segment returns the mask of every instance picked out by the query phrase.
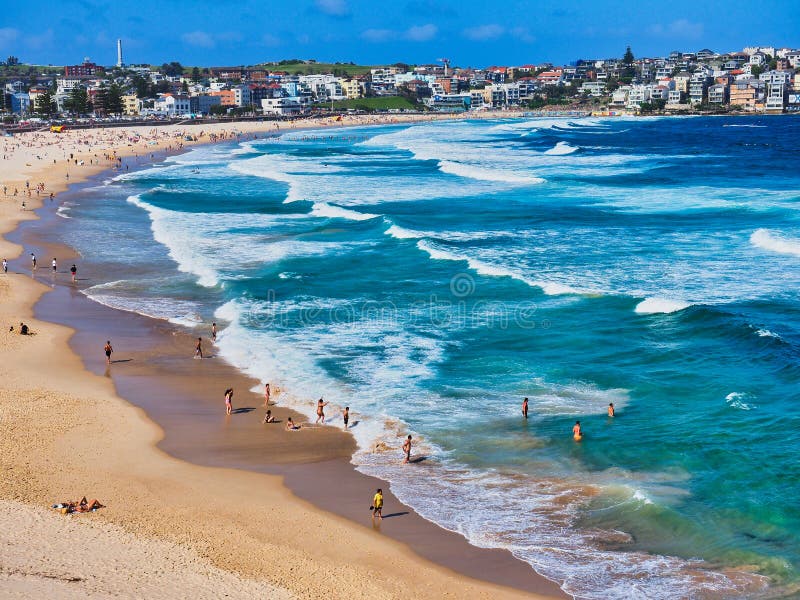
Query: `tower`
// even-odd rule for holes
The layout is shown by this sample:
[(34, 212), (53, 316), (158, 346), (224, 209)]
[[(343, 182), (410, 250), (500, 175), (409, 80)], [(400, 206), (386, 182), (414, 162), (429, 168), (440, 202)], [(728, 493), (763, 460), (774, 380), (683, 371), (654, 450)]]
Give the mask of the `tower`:
[(123, 61), (122, 52), (122, 43), (121, 39), (117, 39), (117, 62), (116, 66), (120, 68), (124, 65)]

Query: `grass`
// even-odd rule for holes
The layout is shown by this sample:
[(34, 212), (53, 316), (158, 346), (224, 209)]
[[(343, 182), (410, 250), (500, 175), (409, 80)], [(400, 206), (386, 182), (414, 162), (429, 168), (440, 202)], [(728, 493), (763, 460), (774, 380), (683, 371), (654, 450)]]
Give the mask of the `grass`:
[[(346, 110), (351, 109), (369, 111), (394, 110), (418, 110), (417, 106), (406, 98), (392, 96), (394, 97), (379, 97), (354, 99), (334, 102), (333, 105), (334, 110)], [(331, 106), (330, 102), (318, 104), (322, 108)]]
[(347, 63), (314, 63), (292, 62), (283, 64), (267, 63), (260, 65), (274, 71), (285, 71), (291, 74), (305, 75), (334, 73), (352, 76), (368, 74), (373, 67), (366, 65), (355, 65)]

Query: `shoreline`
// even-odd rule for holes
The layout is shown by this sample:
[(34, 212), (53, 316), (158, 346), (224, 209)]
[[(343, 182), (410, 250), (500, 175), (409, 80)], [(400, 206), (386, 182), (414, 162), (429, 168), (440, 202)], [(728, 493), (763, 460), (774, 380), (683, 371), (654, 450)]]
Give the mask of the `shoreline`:
[[(75, 332), (69, 335), (69, 347), (80, 356), (78, 364), (101, 378), (105, 375), (102, 357), (92, 358), (98, 336), (105, 339), (105, 335), (92, 328), (102, 313), (101, 321), (109, 322), (119, 329), (119, 335), (114, 334), (115, 338), (124, 340), (137, 350), (126, 350), (125, 354), (133, 357), (131, 368), (125, 367), (134, 374), (114, 375), (110, 383), (122, 398), (130, 398), (138, 388), (141, 395), (133, 403), (141, 418), (151, 423), (153, 409), (148, 407), (140, 398), (149, 398), (153, 401), (159, 400), (154, 391), (154, 376), (161, 377), (157, 380), (163, 383), (162, 390), (168, 390), (172, 403), (189, 389), (199, 394), (212, 376), (207, 373), (203, 374), (205, 379), (196, 377), (198, 363), (188, 363), (182, 376), (182, 383), (173, 389), (168, 382), (176, 377), (173, 367), (184, 355), (188, 358), (185, 348), (191, 337), (188, 333), (176, 332), (178, 327), (165, 322), (158, 322), (154, 319), (105, 307), (92, 301), (76, 291), (72, 293), (67, 286), (54, 286), (52, 293), (44, 294), (36, 304), (35, 314), (50, 322), (75, 320), (69, 323)], [(296, 443), (292, 449), (295, 453), (290, 459), (275, 465), (274, 460), (264, 470), (283, 479), (276, 484), (282, 488), (286, 485), (295, 492), (290, 503), (301, 505), (313, 498), (323, 475), (328, 474), (332, 483), (347, 477), (357, 482), (359, 489), (339, 497), (342, 506), (334, 502), (339, 510), (333, 510), (334, 516), (317, 508), (310, 509), (317, 512), (320, 520), (340, 521), (342, 516), (348, 521), (340, 524), (351, 534), (365, 535), (372, 534), (357, 515), (365, 512), (363, 498), (368, 498), (376, 480), (356, 472), (349, 460), (354, 447), (352, 437), (332, 427), (296, 434), (284, 431), (281, 425), (276, 425), (284, 435), (273, 436), (284, 440), (272, 441), (258, 451), (287, 451), (287, 437), (308, 434), (318, 438), (316, 448), (306, 449), (298, 454)], [(389, 535), (400, 540), (403, 548), (411, 547), (409, 554), (415, 551), (413, 558), (420, 555), (430, 559), (445, 554), (454, 553), (450, 561), (445, 561), (445, 569), (434, 565), (428, 566), (435, 571), (441, 570), (436, 576), (450, 581), (445, 589), (451, 590), (453, 576), (465, 588), (461, 593), (476, 597), (497, 593), (500, 588), (504, 595), (516, 595), (509, 587), (497, 588), (491, 584), (487, 584), (467, 578), (467, 573), (473, 577), (477, 576), (476, 569), (480, 568), (491, 573), (490, 581), (495, 584), (502, 583), (531, 592), (538, 592), (565, 597), (557, 585), (540, 576), (527, 564), (514, 558), (505, 550), (483, 550), (469, 545), (462, 536), (444, 530), (417, 516), (413, 526), (418, 529), (416, 534), (409, 528), (410, 534), (404, 539)], [(186, 423), (186, 419), (181, 419), (182, 410), (165, 411), (164, 417), (170, 424), (162, 425), (157, 417), (150, 427), (159, 430), (157, 434), (151, 433), (150, 443), (176, 457), (175, 461), (185, 465), (180, 460), (182, 452), (197, 446), (198, 433), (183, 426), (183, 448), (179, 436), (173, 440), (172, 429)], [(55, 204), (53, 208), (45, 207), (45, 211), (51, 216), (16, 232), (15, 239), (24, 239), (30, 235), (36, 236), (36, 230), (56, 225)], [(216, 388), (204, 402), (201, 410), (208, 413), (208, 424), (220, 421), (217, 415), (222, 411)], [(260, 424), (260, 403), (256, 394), (240, 391), (239, 400), (244, 396), (249, 400), (245, 408), (254, 408), (253, 413), (247, 420)], [(408, 511), (411, 515), (399, 515), (396, 524), (391, 519), (382, 527), (405, 529), (414, 516), (413, 511)], [(249, 427), (237, 440), (245, 446), (242, 456), (252, 456), (253, 449), (241, 440), (252, 439), (253, 427)], [(229, 473), (231, 465), (223, 469), (213, 469), (219, 478), (224, 480), (237, 478), (241, 472)], [(378, 546), (378, 552), (397, 545), (397, 541), (384, 540), (382, 535), (376, 542), (373, 536), (370, 541)], [(235, 371), (233, 367), (221, 361), (213, 366), (213, 371)], [(246, 383), (246, 377), (237, 371), (237, 376), (242, 383), (236, 387), (240, 390), (248, 390), (253, 386)], [(415, 543), (415, 534), (431, 537), (423, 544)], [(64, 314), (65, 307), (69, 307), (69, 319), (58, 319), (59, 311)], [(387, 494), (387, 508), (400, 505)], [(279, 418), (292, 413), (276, 408), (276, 414)], [(235, 570), (250, 575), (253, 571), (251, 566)], [(208, 456), (214, 457), (211, 451), (202, 462), (217, 466)], [(107, 176), (104, 169), (91, 174), (98, 178)], [(353, 533), (352, 522), (363, 524)], [(70, 194), (80, 194), (80, 189), (71, 187)], [(332, 543), (339, 551), (345, 542)], [(248, 472), (248, 477), (269, 477)], [(458, 567), (459, 575), (452, 574), (452, 566)], [(163, 347), (166, 343), (170, 350), (164, 356)], [(244, 422), (247, 415), (243, 414), (237, 421)], [(330, 486), (327, 480), (322, 487), (327, 490)], [(208, 467), (194, 467), (189, 464), (187, 468), (205, 469)], [(209, 361), (203, 361), (203, 371), (208, 371), (205, 366)], [(226, 373), (226, 382), (234, 376)], [(238, 467), (253, 468), (250, 463)], [(126, 525), (125, 518), (120, 518), (119, 523)], [(47, 223), (48, 218), (54, 220), (52, 224)], [(121, 404), (131, 407), (122, 399)], [(153, 349), (158, 345), (158, 353)], [(222, 444), (219, 437), (216, 443)], [(203, 438), (206, 443), (210, 438)], [(370, 580), (370, 585), (377, 583)]]

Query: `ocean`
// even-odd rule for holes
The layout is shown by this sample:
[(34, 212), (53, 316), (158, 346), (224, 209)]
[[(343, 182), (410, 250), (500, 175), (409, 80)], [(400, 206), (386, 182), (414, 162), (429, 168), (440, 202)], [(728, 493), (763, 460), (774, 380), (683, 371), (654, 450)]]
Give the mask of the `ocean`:
[[(219, 324), (218, 353), (243, 371), (282, 390), (277, 400), (311, 416), (318, 396), (326, 398), (330, 421), (340, 427), (342, 407), (349, 406), (358, 450), (351, 459), (358, 470), (390, 480), (393, 492), (425, 517), (483, 547), (503, 547), (579, 598), (654, 598), (787, 597), (800, 589), (800, 475), (793, 431), (800, 429), (800, 172), (796, 169), (800, 120), (789, 117), (691, 117), (483, 120), (289, 132), (273, 138), (197, 148), (150, 168), (116, 175), (58, 210), (70, 223), (62, 235), (82, 255), (80, 270), (94, 275), (86, 294), (102, 304), (159, 318), (207, 335), (212, 321)], [(417, 464), (402, 466), (400, 446), (406, 434), (414, 435)], [(586, 436), (576, 443), (570, 430), (579, 419)], [(529, 397), (529, 419), (521, 418), (522, 397)]]

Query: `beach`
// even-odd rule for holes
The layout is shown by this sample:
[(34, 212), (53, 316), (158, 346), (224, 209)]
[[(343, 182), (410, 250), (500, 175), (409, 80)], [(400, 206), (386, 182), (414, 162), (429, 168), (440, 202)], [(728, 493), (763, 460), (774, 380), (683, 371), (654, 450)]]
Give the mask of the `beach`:
[[(279, 423), (265, 436), (260, 397), (249, 391), (256, 382), (222, 361), (191, 361), (192, 337), (169, 324), (96, 305), (66, 285), (51, 285), (49, 255), (59, 256), (59, 283), (68, 282), (69, 248), (48, 245), (48, 227), (58, 227), (54, 214), (62, 194), (114, 166), (136, 168), (199, 144), (275, 133), (274, 123), (250, 123), (222, 128), (182, 125), (147, 131), (123, 129), (30, 134), (6, 143), (0, 181), (8, 189), (0, 204), (0, 255), (13, 261), (8, 275), (0, 277), (3, 379), (0, 404), (3, 431), (0, 509), (11, 555), (25, 555), (25, 561), (3, 556), (0, 578), (17, 597), (140, 596), (175, 597), (170, 585), (196, 597), (370, 597), (562, 597), (558, 587), (503, 550), (480, 550), (459, 536), (442, 530), (387, 495), (386, 514), (398, 513), (374, 530), (366, 508), (378, 481), (356, 473), (347, 462), (355, 447), (352, 438), (333, 426), (289, 433)], [(96, 513), (62, 516), (48, 506), (85, 495), (106, 505)], [(222, 413), (221, 391), (232, 385), (237, 391), (234, 406), (244, 410), (234, 416), (230, 430), (219, 430)], [(30, 224), (22, 234), (26, 249), (6, 239), (21, 222), (36, 218), (32, 210), (49, 203), (49, 193), (57, 195), (40, 224)], [(116, 363), (106, 370), (101, 350), (105, 339), (113, 334)], [(297, 122), (297, 127), (373, 124), (347, 118), (343, 121)], [(37, 248), (39, 270), (32, 279), (25, 256), (28, 246)], [(271, 407), (278, 418), (305, 418), (278, 405)], [(21, 321), (36, 335), (20, 336), (15, 332)]]

